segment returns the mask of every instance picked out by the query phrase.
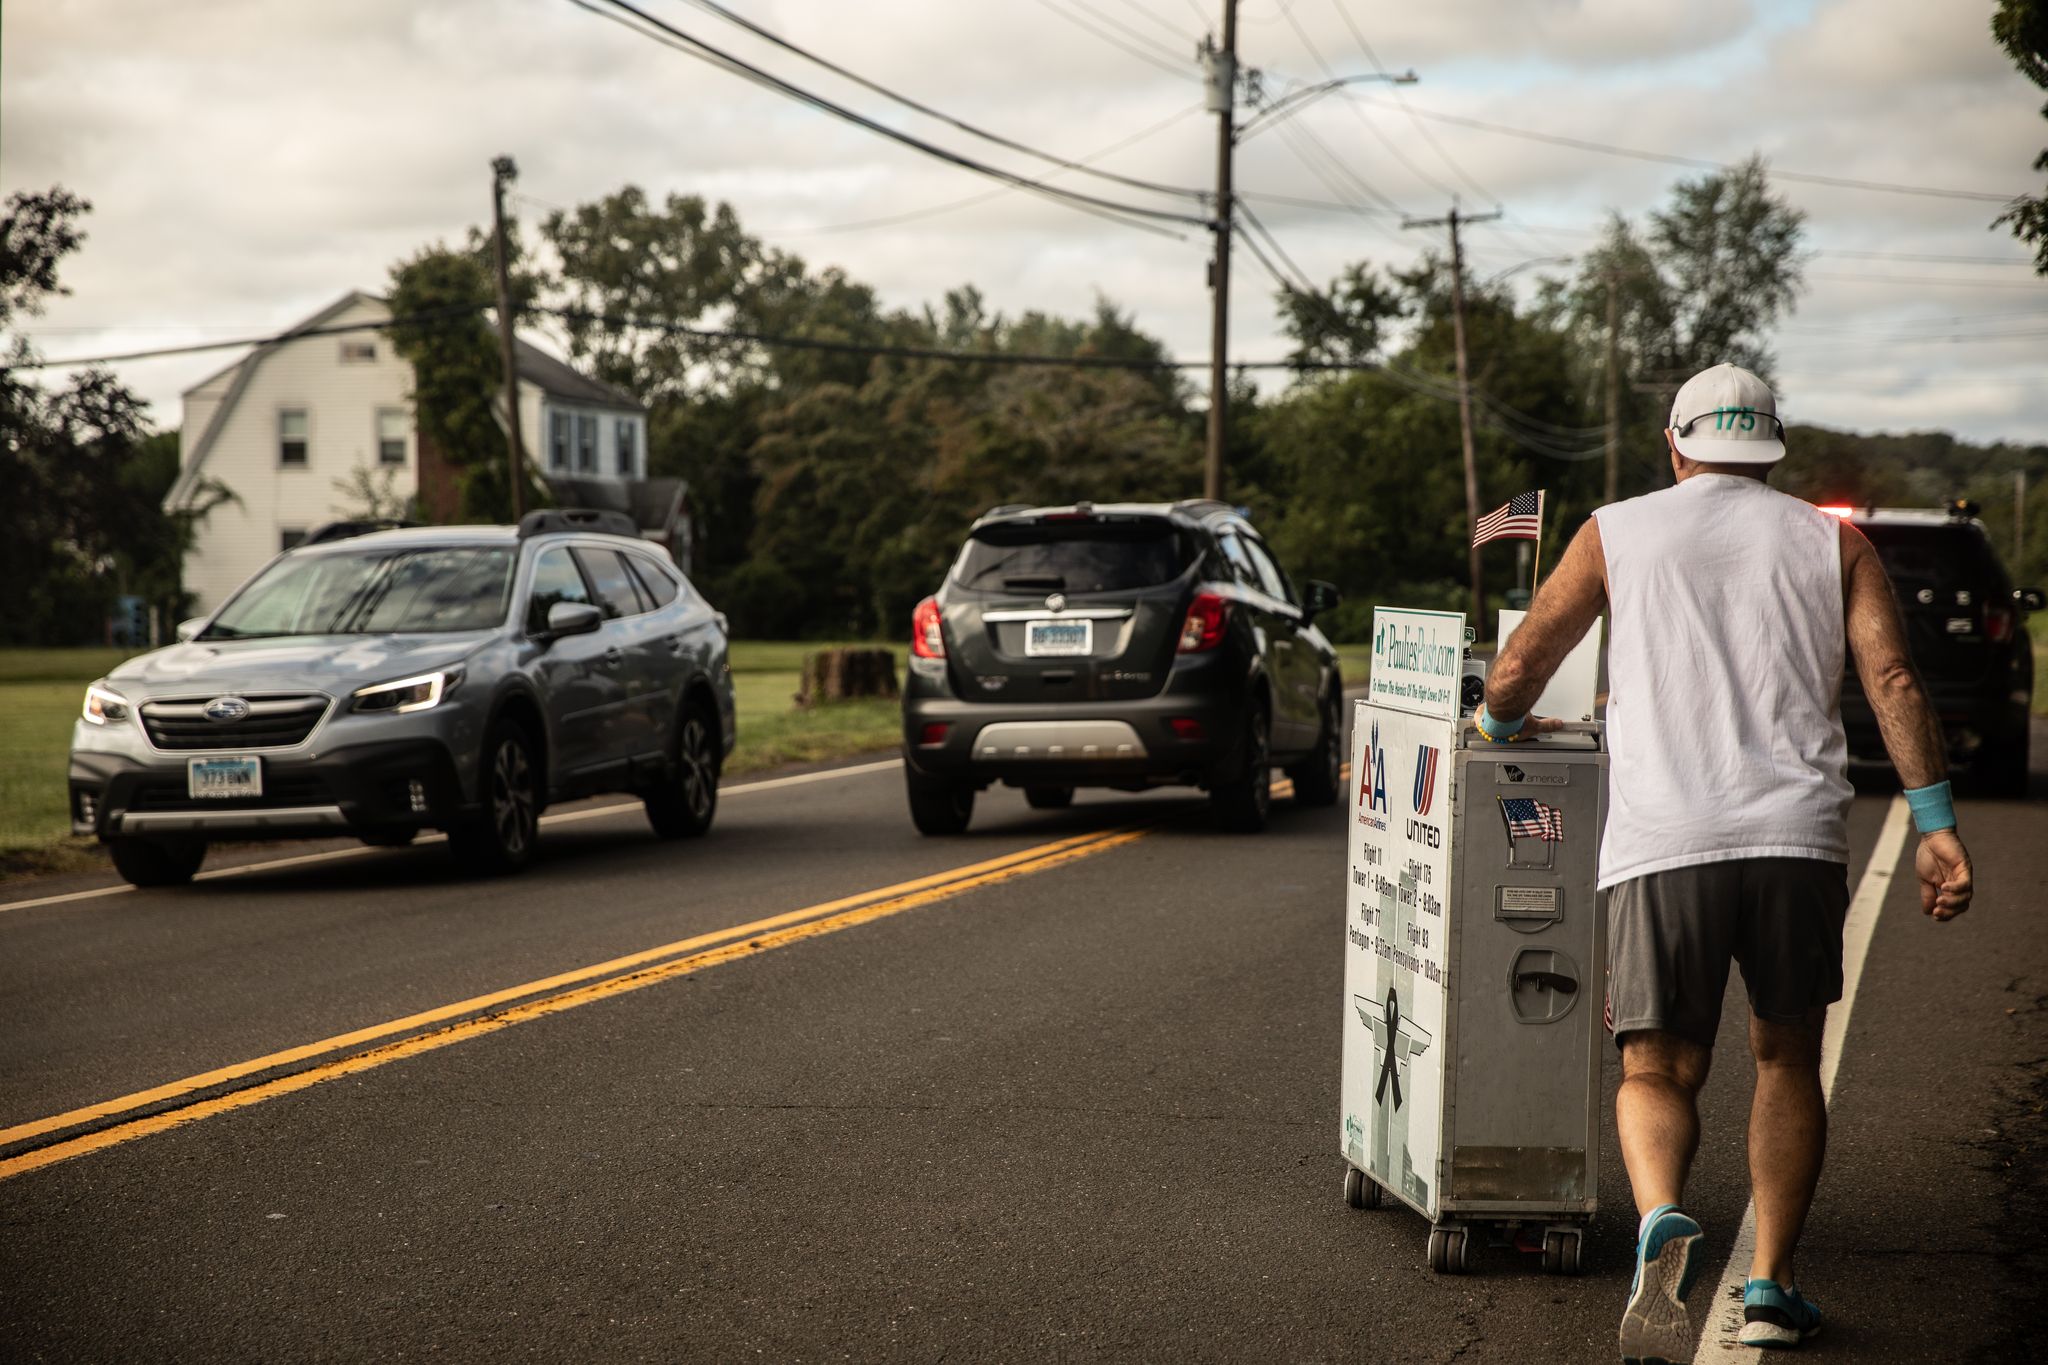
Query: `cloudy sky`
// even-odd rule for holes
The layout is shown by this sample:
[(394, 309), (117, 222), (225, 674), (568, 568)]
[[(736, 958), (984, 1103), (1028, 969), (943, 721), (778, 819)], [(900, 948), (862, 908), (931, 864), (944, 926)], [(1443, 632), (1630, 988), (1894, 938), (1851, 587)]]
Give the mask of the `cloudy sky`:
[[(88, 242), (65, 270), (74, 291), (28, 329), (47, 356), (84, 355), (264, 333), (287, 326), (351, 288), (381, 289), (394, 259), (488, 219), (490, 158), (510, 152), (521, 167), (515, 208), (527, 220), (630, 184), (730, 201), (755, 234), (876, 286), (887, 304), (914, 308), (971, 281), (997, 310), (1084, 313), (1106, 294), (1186, 359), (1208, 353), (1204, 234), (1152, 235), (1012, 191), (839, 122), (627, 32), (567, 0), (178, 0), (37, 0), (6, 5), (0, 21), (0, 192), (64, 185), (92, 200)], [(1776, 170), (1987, 196), (2040, 188), (2029, 166), (2048, 138), (2041, 100), (1988, 37), (1989, 0), (1242, 0), (1239, 51), (1273, 93), (1335, 74), (1414, 69), (1417, 84), (1352, 86), (1239, 147), (1239, 188), (1333, 207), (1251, 201), (1288, 256), (1319, 281), (1355, 260), (1403, 266), (1442, 236), (1401, 227), (1401, 216), (1506, 210), (1467, 234), (1475, 276), (1513, 270), (1517, 289), (1556, 267), (1524, 263), (1583, 252), (1610, 211), (1640, 218), (1696, 169), (1541, 139), (1575, 140), (1713, 163), (1762, 152)], [(1861, 430), (1948, 429), (1973, 438), (2048, 441), (2048, 291), (1985, 198), (1856, 190), (1785, 178), (1776, 188), (1808, 215), (1808, 292), (1773, 337), (1786, 417)], [(892, 89), (1056, 155), (1141, 178), (1187, 188), (1214, 183), (1215, 118), (1203, 114), (1194, 43), (1220, 22), (1221, 0), (725, 0), (743, 15)], [(1035, 178), (1049, 168), (908, 113), (741, 32), (686, 0), (637, 0), (678, 27), (897, 127)], [(1270, 278), (1240, 251), (1233, 278), (1233, 357), (1279, 357)], [(217, 354), (120, 365), (164, 426), (179, 422), (179, 392), (228, 358)], [(1068, 175), (1056, 182), (1170, 210), (1183, 202)]]

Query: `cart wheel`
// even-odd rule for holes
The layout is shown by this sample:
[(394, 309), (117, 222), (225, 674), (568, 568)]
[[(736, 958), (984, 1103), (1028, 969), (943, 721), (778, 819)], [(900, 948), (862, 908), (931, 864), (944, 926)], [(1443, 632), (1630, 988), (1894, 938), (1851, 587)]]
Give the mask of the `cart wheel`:
[(1368, 1209), (1377, 1209), (1382, 1207), (1385, 1201), (1383, 1188), (1370, 1175), (1362, 1175), (1362, 1207)]
[(1555, 1275), (1565, 1274), (1566, 1254), (1566, 1235), (1552, 1230), (1544, 1235), (1542, 1250), (1542, 1266), (1545, 1273)]
[(1583, 1270), (1583, 1254), (1584, 1234), (1578, 1230), (1567, 1234), (1567, 1243), (1563, 1258), (1563, 1274), (1570, 1276), (1579, 1276)]
[(1362, 1209), (1367, 1207), (1364, 1189), (1364, 1175), (1357, 1167), (1346, 1166), (1343, 1187), (1344, 1201), (1349, 1208)]
[(1465, 1229), (1437, 1227), (1430, 1231), (1428, 1245), (1430, 1265), (1433, 1271), (1440, 1274), (1464, 1274), (1468, 1269), (1468, 1238)]

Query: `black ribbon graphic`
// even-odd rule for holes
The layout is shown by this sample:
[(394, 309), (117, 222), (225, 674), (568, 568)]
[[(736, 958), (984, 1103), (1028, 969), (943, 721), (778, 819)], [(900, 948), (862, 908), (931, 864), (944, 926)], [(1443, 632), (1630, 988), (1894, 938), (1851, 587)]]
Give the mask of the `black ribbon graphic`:
[(1404, 1104), (1396, 1067), (1397, 1033), (1400, 1021), (1399, 1005), (1394, 988), (1390, 987), (1385, 1004), (1384, 1024), (1386, 1033), (1386, 1045), (1375, 1092), (1375, 1103), (1383, 1103), (1388, 1089), (1391, 1084), (1394, 1107), (1398, 1110)]

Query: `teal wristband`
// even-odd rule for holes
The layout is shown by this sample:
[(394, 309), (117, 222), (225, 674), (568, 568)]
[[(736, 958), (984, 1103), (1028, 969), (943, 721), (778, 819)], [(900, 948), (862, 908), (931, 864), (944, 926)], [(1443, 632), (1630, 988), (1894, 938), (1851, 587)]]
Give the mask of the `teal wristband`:
[(1904, 795), (1911, 810), (1917, 830), (1923, 835), (1955, 828), (1956, 822), (1953, 805), (1951, 782), (1945, 781), (1922, 788), (1905, 790)]
[(1510, 740), (1520, 733), (1527, 721), (1527, 716), (1518, 717), (1511, 722), (1502, 722), (1491, 716), (1482, 702), (1475, 716), (1475, 725), (1489, 741), (1504, 742)]

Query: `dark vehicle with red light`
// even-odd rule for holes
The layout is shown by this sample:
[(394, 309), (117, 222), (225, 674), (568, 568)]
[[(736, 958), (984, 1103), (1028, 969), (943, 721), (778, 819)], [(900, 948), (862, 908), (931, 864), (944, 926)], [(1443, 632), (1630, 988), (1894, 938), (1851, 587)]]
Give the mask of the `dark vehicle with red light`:
[(928, 835), (964, 831), (978, 791), (996, 782), (1022, 788), (1034, 808), (1063, 808), (1084, 785), (1137, 791), (1164, 784), (1205, 788), (1224, 827), (1253, 832), (1266, 823), (1273, 767), (1284, 768), (1303, 804), (1331, 804), (1339, 794), (1343, 727), (1338, 659), (1313, 619), (1339, 602), (1334, 586), (1311, 580), (1298, 592), (1249, 521), (1224, 503), (1195, 502), (996, 508), (975, 522), (940, 591), (917, 605), (904, 701), (906, 776), (913, 822)]
[[(1888, 572), (1905, 623), (1911, 655), (1945, 731), (1951, 765), (1980, 790), (1999, 795), (2024, 795), (2028, 787), (2029, 717), (2034, 677), (2027, 613), (2043, 608), (2044, 596), (2038, 588), (2014, 588), (1970, 502), (1959, 501), (1940, 509), (1826, 508), (1848, 520), (1870, 540)], [(1888, 762), (1876, 722), (1850, 660), (1840, 703), (1852, 762)]]

